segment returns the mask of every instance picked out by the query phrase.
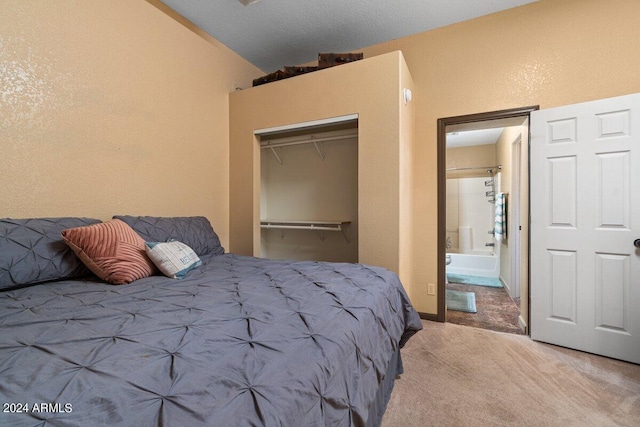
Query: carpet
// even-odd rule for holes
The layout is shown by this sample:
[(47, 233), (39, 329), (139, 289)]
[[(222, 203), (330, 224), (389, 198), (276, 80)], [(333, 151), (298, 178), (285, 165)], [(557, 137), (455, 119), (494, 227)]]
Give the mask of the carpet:
[(447, 280), (452, 283), (453, 283), (482, 286), (492, 287), (496, 287), (503, 288), (502, 284), (498, 278), (490, 278), (477, 276), (463, 275), (451, 274), (447, 274)]
[(460, 311), (472, 313), (476, 313), (477, 311), (476, 306), (475, 293), (473, 292), (456, 291), (447, 289), (446, 292), (446, 304), (448, 310)]
[(465, 326), (423, 320), (424, 329), (413, 336), (401, 351), (404, 373), (396, 382), (381, 427), (514, 427), (587, 427), (640, 426), (640, 366), (628, 363), (536, 342), (525, 336), (491, 331)]

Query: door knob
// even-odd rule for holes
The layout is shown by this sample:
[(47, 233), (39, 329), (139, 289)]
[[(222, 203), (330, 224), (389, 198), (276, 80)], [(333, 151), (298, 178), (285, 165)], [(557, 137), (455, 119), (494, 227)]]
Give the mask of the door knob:
[(634, 246), (637, 248), (640, 248), (640, 239), (636, 239), (634, 242)]

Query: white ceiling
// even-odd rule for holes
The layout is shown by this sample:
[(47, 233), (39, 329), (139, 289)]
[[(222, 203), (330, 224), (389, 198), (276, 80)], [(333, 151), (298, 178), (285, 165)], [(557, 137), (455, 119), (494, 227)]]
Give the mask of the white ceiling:
[(164, 3), (266, 73), (279, 69), (286, 65), (299, 65), (317, 60), (317, 54), (321, 52), (355, 52), (364, 47), (530, 3), (538, 0), (262, 0), (245, 6), (238, 0), (160, 0)]
[(500, 136), (504, 128), (495, 128), (491, 129), (488, 129), (465, 131), (447, 133), (446, 138), (446, 148), (454, 148), (480, 145), (495, 144)]
[(446, 148), (454, 148), (479, 145), (495, 144), (506, 127), (521, 126), (525, 124), (528, 118), (522, 116), (500, 119), (492, 119), (446, 126)]

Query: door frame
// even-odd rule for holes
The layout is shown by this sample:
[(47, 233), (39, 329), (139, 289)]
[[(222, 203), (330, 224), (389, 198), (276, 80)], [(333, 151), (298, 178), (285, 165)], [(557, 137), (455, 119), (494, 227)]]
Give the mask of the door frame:
[(509, 245), (511, 263), (510, 268), (510, 282), (509, 293), (512, 298), (516, 298), (520, 297), (521, 289), (521, 270), (520, 266), (521, 248), (520, 232), (521, 228), (521, 195), (522, 175), (521, 158), (522, 144), (522, 134), (519, 134), (511, 143), (511, 192), (509, 201), (511, 214), (509, 220), (509, 231), (511, 238), (511, 242)]
[(437, 313), (436, 320), (440, 322), (446, 322), (446, 301), (445, 297), (446, 291), (446, 180), (446, 130), (447, 126), (502, 119), (506, 119), (518, 117), (529, 118), (531, 112), (539, 109), (538, 105), (488, 112), (442, 118), (437, 120), (437, 233)]

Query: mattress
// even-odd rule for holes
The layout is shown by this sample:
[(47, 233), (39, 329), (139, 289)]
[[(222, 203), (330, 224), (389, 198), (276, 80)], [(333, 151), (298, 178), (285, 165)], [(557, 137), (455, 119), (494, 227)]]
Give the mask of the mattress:
[(367, 426), (380, 387), (402, 364), (393, 358), (409, 337), (422, 328), (418, 314), (413, 309), (397, 276), (386, 269), (358, 264), (278, 261), (229, 254), (200, 256), (204, 264), (180, 281), (156, 275), (118, 287), (89, 278), (54, 281), (0, 293), (0, 425), (27, 426), (54, 425), (74, 426), (125, 425), (148, 426), (186, 425), (229, 426)]

